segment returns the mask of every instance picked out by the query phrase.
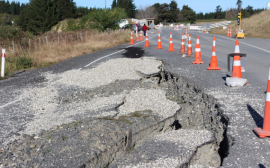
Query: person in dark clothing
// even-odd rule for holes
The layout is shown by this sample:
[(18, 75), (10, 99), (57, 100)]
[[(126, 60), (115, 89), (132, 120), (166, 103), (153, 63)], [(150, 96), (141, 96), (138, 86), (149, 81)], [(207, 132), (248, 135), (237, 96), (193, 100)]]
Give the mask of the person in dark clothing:
[(143, 25), (142, 29), (144, 33), (144, 36), (146, 36), (146, 33), (147, 27), (144, 23), (144, 27)]

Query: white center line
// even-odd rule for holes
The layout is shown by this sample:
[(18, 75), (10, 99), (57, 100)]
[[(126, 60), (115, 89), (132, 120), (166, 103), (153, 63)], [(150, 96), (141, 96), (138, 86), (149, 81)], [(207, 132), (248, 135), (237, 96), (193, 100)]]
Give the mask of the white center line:
[[(126, 49), (121, 49), (123, 50), (120, 50), (116, 52), (110, 54), (102, 57), (84, 66), (85, 67), (87, 67), (100, 60), (115, 54), (121, 52), (125, 50)], [(133, 45), (131, 45), (125, 48), (128, 48), (143, 42), (145, 41), (140, 41), (142, 42), (139, 42)], [(154, 36), (148, 39), (151, 39), (157, 36), (156, 34), (155, 36)], [(81, 68), (79, 69), (77, 70), (79, 70), (83, 69)]]
[[(239, 42), (239, 43), (245, 44), (252, 47), (259, 49), (266, 52), (270, 53), (270, 51), (264, 49), (256, 46), (254, 46), (250, 44), (240, 41)], [(233, 39), (229, 38), (218, 35), (215, 36), (218, 36), (222, 38), (229, 39), (227, 40), (236, 41)]]

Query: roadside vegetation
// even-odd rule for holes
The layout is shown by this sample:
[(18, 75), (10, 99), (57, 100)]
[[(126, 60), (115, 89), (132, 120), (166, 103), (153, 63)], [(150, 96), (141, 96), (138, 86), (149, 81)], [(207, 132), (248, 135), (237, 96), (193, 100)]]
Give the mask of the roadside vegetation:
[[(120, 44), (129, 42), (130, 38), (130, 30), (124, 30), (121, 31), (117, 30), (112, 30), (103, 32), (97, 30), (93, 31), (70, 31), (59, 33), (61, 34), (55, 32), (37, 36), (30, 40), (30, 45), (28, 44), (29, 40), (24, 44), (15, 44), (13, 51), (13, 45), (6, 46), (6, 67), (5, 72), (7, 76), (11, 76), (16, 70), (25, 69), (30, 69), (48, 66), (65, 60), (71, 58), (85, 54), (112, 47)], [(48, 44), (46, 38), (47, 36)]]
[[(241, 24), (241, 29), (243, 29), (246, 37), (265, 38), (270, 39), (270, 28), (269, 30), (270, 24), (270, 10), (265, 10), (260, 13), (252, 15), (250, 18), (246, 18), (242, 19)], [(228, 30), (221, 27), (217, 27), (219, 28), (212, 28), (210, 32), (212, 34), (216, 34), (227, 35)], [(236, 29), (240, 28), (239, 27), (239, 25), (237, 25), (237, 21), (232, 21), (232, 24), (227, 26), (227, 27), (232, 28), (232, 35), (234, 36), (236, 33)]]
[[(74, 2), (69, 0), (58, 0), (52, 1), (32, 0), (27, 4), (23, 4), (12, 2), (11, 4), (7, 1), (0, 1), (0, 32), (0, 49), (6, 49), (5, 74), (6, 77), (12, 76), (15, 71), (23, 69), (30, 69), (48, 66), (82, 54), (91, 53), (105, 48), (109, 48), (120, 44), (129, 42), (130, 38), (130, 31), (126, 30), (120, 31), (117, 23), (120, 19), (129, 17), (127, 16), (126, 9), (116, 7), (112, 9), (90, 8), (76, 7)], [(134, 0), (123, 0), (123, 1), (128, 1), (132, 2)]]

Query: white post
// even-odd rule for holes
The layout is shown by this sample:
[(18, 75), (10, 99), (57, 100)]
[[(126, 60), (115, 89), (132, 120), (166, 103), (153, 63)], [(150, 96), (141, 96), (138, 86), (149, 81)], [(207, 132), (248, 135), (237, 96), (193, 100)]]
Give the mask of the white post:
[(4, 77), (5, 63), (5, 49), (2, 49), (2, 58), (1, 71), (1, 77)]
[(15, 45), (14, 41), (12, 41), (13, 49), (13, 53), (15, 53)]
[(48, 46), (48, 37), (46, 35), (46, 42)]

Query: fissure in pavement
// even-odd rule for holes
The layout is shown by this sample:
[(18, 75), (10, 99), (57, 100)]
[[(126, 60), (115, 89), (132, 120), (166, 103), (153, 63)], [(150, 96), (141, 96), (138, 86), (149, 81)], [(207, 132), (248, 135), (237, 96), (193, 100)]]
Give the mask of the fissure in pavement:
[[(163, 119), (156, 115), (150, 110), (136, 111), (128, 115), (120, 116), (119, 115), (95, 118), (82, 119), (75, 122), (58, 126), (48, 131), (43, 131), (38, 135), (23, 135), (23, 138), (10, 144), (0, 153), (2, 166), (6, 166), (11, 165), (39, 167), (49, 167), (53, 165), (68, 167), (110, 167), (117, 166), (117, 161), (126, 157), (134, 150), (138, 150), (137, 145), (142, 144), (156, 135), (163, 133), (167, 133), (171, 131), (188, 129), (201, 130), (205, 129), (210, 131), (215, 138), (198, 146), (190, 155), (187, 160), (180, 165), (174, 165), (181, 167), (188, 167), (195, 164), (215, 167), (219, 167), (222, 163), (223, 158), (228, 155), (229, 148), (234, 141), (227, 135), (226, 131), (228, 123), (228, 118), (223, 114), (214, 98), (205, 94), (196, 88), (195, 84), (188, 82), (185, 78), (176, 76), (168, 72), (161, 71), (160, 74), (146, 78), (136, 82), (132, 81), (125, 81), (135, 87), (154, 88), (158, 87), (166, 91), (166, 97), (171, 100), (176, 102), (182, 107), (173, 116)], [(74, 95), (70, 95), (64, 100), (73, 101)], [(75, 98), (89, 94), (84, 92), (80, 94), (76, 94)], [(110, 86), (119, 88), (118, 84), (113, 84)], [(123, 81), (118, 81), (121, 85), (126, 83)], [(156, 85), (150, 81), (155, 81)], [(120, 163), (117, 167), (122, 167)], [(63, 98), (58, 99), (63, 101)]]

